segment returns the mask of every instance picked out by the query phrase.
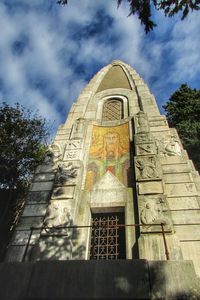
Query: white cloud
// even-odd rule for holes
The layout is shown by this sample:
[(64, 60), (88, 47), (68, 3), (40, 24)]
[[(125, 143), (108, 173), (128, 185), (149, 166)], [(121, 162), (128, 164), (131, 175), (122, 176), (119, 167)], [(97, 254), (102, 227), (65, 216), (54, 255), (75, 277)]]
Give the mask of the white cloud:
[[(65, 7), (56, 5), (56, 1), (51, 0), (54, 4), (52, 9), (47, 9), (48, 3), (44, 0), (34, 0), (27, 4), (27, 0), (18, 0), (18, 5), (18, 9), (10, 11), (2, 2), (0, 6), (0, 25), (3, 29), (0, 38), (0, 58), (1, 62), (0, 77), (3, 81), (0, 98), (12, 103), (21, 100), (22, 104), (31, 108), (38, 108), (43, 116), (47, 118), (55, 119), (57, 124), (64, 121), (64, 115), (61, 111), (67, 112), (86, 82), (85, 76), (92, 75), (92, 71), (88, 70), (93, 64), (100, 65), (106, 64), (115, 59), (121, 59), (133, 66), (143, 77), (147, 82), (152, 82), (151, 88), (160, 99), (165, 94), (165, 90), (169, 89), (169, 85), (175, 82), (186, 81), (188, 78), (192, 80), (198, 76), (200, 68), (200, 40), (198, 32), (200, 21), (194, 13), (183, 22), (169, 19), (169, 21), (159, 14), (156, 15), (156, 19), (159, 23), (153, 34), (147, 36), (137, 17), (127, 17), (129, 11), (127, 5), (122, 6), (117, 10), (116, 1), (92, 0), (73, 0)], [(97, 21), (97, 12), (105, 11), (110, 19), (110, 25), (104, 26), (105, 20), (101, 20), (102, 24), (97, 24), (96, 32), (89, 34), (87, 30), (91, 30), (91, 25)], [(24, 36), (28, 39), (26, 45), (20, 56), (13, 52), (13, 44)], [(30, 6), (26, 13), (20, 6), (20, 2)], [(160, 80), (155, 82), (151, 79), (156, 75)], [(81, 65), (83, 72), (79, 74), (77, 70)], [(41, 86), (43, 78), (46, 86)], [(17, 2), (13, 0), (8, 2), (16, 4)]]

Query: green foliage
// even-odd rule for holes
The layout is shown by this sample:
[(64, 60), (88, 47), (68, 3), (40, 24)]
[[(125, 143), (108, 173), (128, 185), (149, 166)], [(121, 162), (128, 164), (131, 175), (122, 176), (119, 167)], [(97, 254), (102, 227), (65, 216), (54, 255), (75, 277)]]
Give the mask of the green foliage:
[(30, 178), (31, 174), (39, 163), (43, 160), (46, 146), (45, 145), (45, 141), (48, 135), (45, 120), (25, 108), (18, 103), (13, 107), (12, 107), (4, 103), (0, 107), (0, 188), (9, 189), (11, 188), (16, 189), (24, 188), (27, 184)]
[[(143, 26), (144, 24), (145, 32), (147, 33), (152, 30), (156, 25), (151, 18), (151, 10), (153, 6), (156, 10), (163, 10), (166, 17), (171, 17), (180, 12), (182, 12), (182, 16), (181, 19), (183, 20), (188, 14), (191, 11), (200, 9), (200, 0), (175, 0), (177, 1), (171, 0), (116, 0), (118, 5), (118, 8), (122, 3), (123, 2), (128, 2), (130, 9), (129, 17), (131, 15), (137, 15)], [(68, 0), (57, 0), (57, 3), (60, 4), (64, 5), (68, 4)], [(104, 1), (106, 0), (101, 0)]]
[(164, 108), (167, 113), (167, 117), (170, 125), (176, 127), (185, 148), (188, 152), (195, 165), (198, 170), (200, 170), (200, 150), (199, 152), (200, 146), (200, 90), (192, 89), (187, 86), (187, 84), (182, 84), (179, 89), (170, 96), (169, 100), (164, 107)]

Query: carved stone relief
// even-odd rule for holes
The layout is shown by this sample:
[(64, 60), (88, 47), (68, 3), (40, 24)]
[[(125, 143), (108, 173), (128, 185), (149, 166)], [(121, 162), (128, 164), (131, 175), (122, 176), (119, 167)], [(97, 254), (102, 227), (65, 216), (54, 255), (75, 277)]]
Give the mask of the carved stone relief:
[(142, 155), (155, 154), (155, 148), (154, 144), (139, 144), (141, 145), (136, 145), (136, 155)]
[(140, 111), (140, 112), (136, 114), (135, 118), (135, 122), (136, 132), (138, 133), (142, 133), (149, 132), (149, 125), (147, 116), (144, 112)]
[(81, 139), (77, 140), (79, 139), (75, 139), (73, 140), (69, 140), (67, 143), (66, 148), (67, 150), (80, 149), (82, 145), (82, 141)]
[(61, 185), (68, 184), (75, 184), (76, 182), (76, 178), (78, 174), (78, 167), (73, 164), (73, 163), (70, 162), (66, 164), (63, 163), (58, 165), (58, 169), (56, 174), (55, 177), (55, 184)]
[(80, 158), (80, 150), (67, 150), (66, 152), (65, 150), (64, 159), (65, 160), (79, 160)]
[(141, 227), (141, 232), (147, 232), (162, 231), (161, 225), (160, 224), (162, 223), (164, 227), (164, 230), (171, 231), (172, 229), (172, 223), (170, 215), (169, 208), (167, 203), (166, 196), (162, 195), (157, 196), (156, 195), (152, 196), (144, 196), (139, 198), (140, 222), (140, 223), (145, 225)]
[(56, 167), (58, 162), (62, 159), (62, 151), (61, 146), (57, 143), (53, 143), (49, 145), (46, 151), (45, 160), (44, 158), (43, 164), (38, 167), (36, 171), (36, 173), (45, 172), (52, 172), (54, 171)]
[(161, 179), (160, 169), (155, 157), (153, 156), (142, 156), (138, 157), (135, 157), (135, 162), (136, 180), (142, 181), (149, 180)]
[(78, 139), (82, 137), (84, 130), (84, 119), (82, 118), (78, 118), (80, 119), (75, 120), (74, 125), (73, 123), (72, 131), (70, 139)]
[(161, 139), (157, 139), (156, 142), (157, 150), (158, 154), (160, 154), (164, 156), (172, 156), (181, 155), (181, 147), (177, 138), (175, 135), (172, 135), (169, 139), (165, 140)]
[(142, 133), (144, 134), (139, 134), (135, 135), (136, 144), (151, 143), (152, 143), (153, 139), (153, 137), (148, 133)]
[(52, 194), (51, 199), (72, 199), (74, 195), (75, 187), (76, 186), (58, 186), (60, 187), (55, 187)]
[(71, 216), (68, 205), (66, 205), (66, 203), (54, 201), (48, 208), (47, 210), (47, 214), (44, 221), (44, 226), (50, 227), (65, 226), (69, 226), (71, 223)]

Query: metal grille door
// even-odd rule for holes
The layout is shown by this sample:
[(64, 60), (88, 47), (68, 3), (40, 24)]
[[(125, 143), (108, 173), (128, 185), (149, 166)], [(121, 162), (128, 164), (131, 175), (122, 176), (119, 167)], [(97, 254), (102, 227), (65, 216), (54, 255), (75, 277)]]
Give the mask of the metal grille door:
[(120, 224), (124, 224), (124, 213), (105, 213), (103, 214), (92, 214), (92, 233), (91, 240), (90, 259), (95, 259), (99, 260), (102, 259), (106, 260), (111, 259), (125, 259), (125, 228), (122, 226), (117, 226)]

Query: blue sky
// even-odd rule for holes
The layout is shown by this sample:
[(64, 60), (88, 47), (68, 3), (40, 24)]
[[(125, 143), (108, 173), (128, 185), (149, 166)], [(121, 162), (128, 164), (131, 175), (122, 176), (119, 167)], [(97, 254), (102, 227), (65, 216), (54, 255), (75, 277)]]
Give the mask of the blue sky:
[(132, 16), (128, 17), (129, 9), (126, 3), (117, 9), (116, 0), (69, 0), (69, 4), (65, 7), (56, 4), (56, 0), (0, 0), (0, 7), (0, 100), (11, 104), (18, 102), (31, 109), (38, 109), (41, 115), (54, 123), (55, 127), (64, 122), (71, 105), (87, 82), (100, 68), (116, 59), (122, 60), (134, 67), (147, 84), (157, 100), (158, 106), (163, 114), (162, 106), (168, 98), (171, 93), (179, 87), (181, 83), (187, 82), (191, 87), (200, 89), (200, 13), (193, 12), (182, 22), (178, 16), (174, 18), (165, 18), (162, 13), (154, 12), (154, 18), (158, 25), (151, 34), (146, 35), (137, 18)]

